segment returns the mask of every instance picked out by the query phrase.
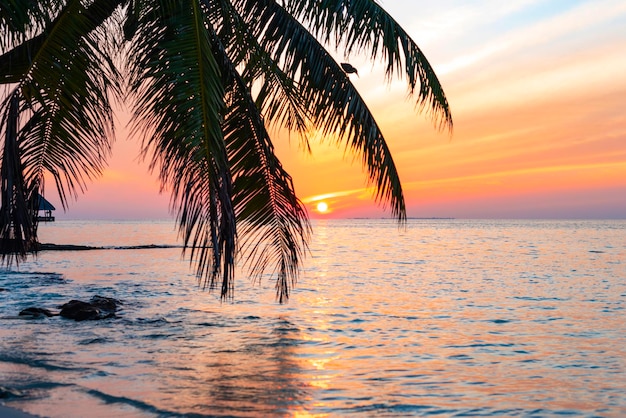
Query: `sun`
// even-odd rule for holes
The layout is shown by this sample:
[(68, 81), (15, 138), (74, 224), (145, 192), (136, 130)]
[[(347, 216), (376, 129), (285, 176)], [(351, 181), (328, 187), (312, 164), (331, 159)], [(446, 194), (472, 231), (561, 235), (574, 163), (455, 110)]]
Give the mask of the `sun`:
[(319, 213), (325, 213), (327, 212), (329, 208), (327, 203), (322, 201), (322, 202), (317, 203), (316, 208)]

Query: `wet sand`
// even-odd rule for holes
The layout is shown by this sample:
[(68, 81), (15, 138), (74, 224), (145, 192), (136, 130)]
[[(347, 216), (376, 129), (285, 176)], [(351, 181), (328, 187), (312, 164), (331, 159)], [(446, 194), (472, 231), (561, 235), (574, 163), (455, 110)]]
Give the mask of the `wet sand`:
[(0, 417), (5, 418), (38, 418), (37, 416), (26, 413), (13, 408), (8, 407), (3, 405), (0, 405)]

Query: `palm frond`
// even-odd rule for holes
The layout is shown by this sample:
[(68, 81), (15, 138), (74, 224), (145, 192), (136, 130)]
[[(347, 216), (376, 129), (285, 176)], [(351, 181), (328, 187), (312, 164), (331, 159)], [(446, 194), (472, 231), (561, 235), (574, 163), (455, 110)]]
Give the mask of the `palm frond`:
[[(64, 207), (70, 196), (76, 196), (104, 167), (113, 137), (111, 98), (128, 91), (133, 98), (132, 134), (143, 139), (143, 155), (151, 155), (150, 168), (158, 171), (162, 188), (172, 192), (171, 205), (184, 241), (184, 252), (190, 251), (199, 281), (207, 288), (220, 288), (222, 297), (232, 296), (235, 258), (241, 249), (255, 278), (259, 279), (268, 269), (277, 274), (277, 298), (285, 301), (297, 276), (310, 231), (305, 208), (296, 196), (292, 180), (276, 157), (267, 128), (274, 126), (298, 133), (308, 149), (308, 134), (312, 127), (360, 158), (379, 202), (390, 205), (393, 215), (405, 220), (405, 205), (398, 173), (380, 128), (350, 79), (321, 43), (385, 60), (387, 78), (400, 74), (408, 79), (409, 92), (417, 95), (417, 103), (444, 126), (453, 127), (447, 100), (429, 63), (405, 31), (373, 0), (80, 0), (0, 0), (0, 137), (4, 140), (0, 181), (0, 252), (22, 256), (37, 244), (34, 206), (46, 172), (52, 173)], [(126, 65), (124, 77), (117, 71), (118, 58)]]
[[(85, 180), (94, 177), (101, 172), (109, 152), (113, 129), (112, 112), (109, 103), (109, 92), (117, 90), (115, 69), (110, 59), (100, 51), (99, 39), (91, 35), (97, 26), (92, 19), (105, 20), (113, 2), (97, 0), (86, 10), (79, 0), (73, 0), (63, 7), (41, 34), (22, 43), (0, 57), (4, 74), (12, 84), (5, 89), (9, 94), (8, 107), (18, 112), (16, 117), (2, 119), (0, 129), (8, 135), (14, 120), (18, 120), (14, 142), (19, 143), (17, 155), (24, 188), (14, 188), (13, 200), (3, 198), (1, 211), (11, 215), (2, 218), (4, 228), (18, 228), (15, 219), (31, 219), (22, 223), (29, 231), (21, 234), (26, 242), (36, 240), (36, 222), (32, 221), (33, 216), (32, 208), (12, 203), (22, 200), (33, 202), (43, 184), (44, 172), (53, 173), (63, 206), (67, 208), (67, 194), (75, 195), (85, 189)], [(2, 181), (7, 182), (12, 175), (15, 179), (17, 171), (3, 168)], [(1, 243), (3, 252), (13, 252), (6, 240)], [(9, 152), (10, 142), (5, 144), (5, 158)]]
[(203, 11), (198, 0), (167, 2), (153, 1), (143, 2), (129, 60), (130, 85), (135, 95), (134, 112), (135, 134), (142, 134), (144, 139), (144, 151), (153, 153), (151, 168), (159, 167), (159, 174), (163, 188), (172, 188), (172, 209), (176, 213), (180, 231), (183, 236), (185, 249), (191, 247), (191, 259), (197, 263), (197, 275), (210, 288), (217, 287), (217, 278), (222, 275), (221, 293), (224, 298), (232, 294), (232, 278), (236, 244), (236, 230), (234, 210), (232, 206), (232, 187), (227, 152), (220, 126), (224, 108), (224, 89), (221, 82), (221, 73), (211, 48), (210, 36), (203, 19)]
[[(27, 39), (12, 39), (11, 34), (7, 31), (6, 36), (10, 41), (5, 40), (0, 57), (0, 84), (13, 83), (20, 83), (33, 67), (37, 61), (37, 55), (40, 51), (48, 49), (48, 45), (52, 42), (61, 42), (65, 40), (67, 46), (72, 50), (72, 42), (89, 34), (101, 25), (121, 6), (129, 0), (95, 0), (86, 8), (77, 0), (71, 0), (61, 7), (45, 8), (46, 2), (42, 2), (39, 6), (45, 13), (45, 18), (41, 18), (45, 24), (42, 31)], [(55, 34), (64, 34), (66, 38), (57, 38)], [(55, 5), (60, 2), (53, 0), (48, 0)], [(26, 32), (37, 31), (38, 26)], [(58, 66), (47, 70), (59, 70)]]
[(230, 1), (224, 0), (211, 1), (204, 0), (205, 5), (213, 4), (212, 10), (217, 12), (209, 14), (211, 24), (218, 31), (217, 35), (234, 67), (239, 69), (239, 73), (249, 89), (254, 88), (256, 92), (256, 104), (260, 111), (266, 124), (279, 126), (298, 133), (303, 142), (306, 149), (310, 149), (306, 137), (310, 122), (309, 106), (301, 96), (299, 87), (293, 78), (288, 76), (282, 69), (277, 61), (260, 45), (258, 40), (251, 31), (247, 23)]
[[(48, 29), (42, 46), (31, 56), (29, 66), (19, 84), (25, 103), (23, 114), (30, 113), (30, 117), (20, 134), (23, 138), (24, 165), (30, 169), (27, 175), (32, 183), (42, 177), (45, 171), (51, 172), (55, 178), (63, 206), (67, 207), (67, 194), (75, 196), (86, 188), (86, 181), (100, 174), (110, 150), (110, 141), (113, 136), (112, 110), (109, 101), (109, 93), (118, 91), (116, 68), (108, 57), (100, 52), (101, 46), (91, 32), (94, 28), (88, 16), (80, 17), (85, 12), (78, 0), (68, 6), (55, 21), (55, 26)], [(93, 16), (97, 2), (91, 8)]]
[(249, 0), (242, 0), (237, 4), (256, 34), (261, 38), (260, 42), (266, 50), (271, 51), (275, 59), (282, 59), (283, 69), (287, 75), (296, 79), (300, 87), (301, 95), (309, 105), (314, 125), (325, 135), (337, 135), (337, 140), (346, 144), (349, 149), (361, 157), (363, 165), (367, 169), (369, 180), (376, 186), (376, 199), (381, 202), (390, 204), (392, 214), (400, 219), (405, 219), (405, 205), (400, 180), (390, 152), (380, 129), (368, 107), (339, 65), (319, 42), (307, 29), (282, 7), (272, 0), (253, 1)]
[(442, 87), (434, 71), (422, 51), (406, 32), (375, 0), (285, 0), (285, 8), (299, 19), (312, 27), (313, 33), (327, 41), (332, 41), (334, 36), (336, 48), (345, 45), (345, 54), (358, 53), (368, 53), (372, 59), (382, 58), (386, 63), (386, 74), (389, 80), (396, 74), (406, 76), (410, 93), (417, 94), (417, 102), (420, 108), (428, 109), (433, 118), (439, 126), (452, 129), (453, 123), (449, 104)]
[(276, 266), (277, 279), (276, 284), (277, 298), (282, 303), (288, 299), (290, 290), (298, 275), (300, 261), (304, 254), (309, 233), (306, 211), (296, 196), (291, 178), (283, 168), (276, 156), (262, 117), (246, 84), (227, 55), (224, 47), (215, 35), (213, 45), (214, 52), (220, 54), (220, 66), (226, 91), (227, 105), (222, 128), (227, 146), (233, 179), (233, 200), (237, 217), (238, 230), (243, 251), (247, 254), (251, 273), (259, 280), (270, 264)]
[(57, 0), (0, 0), (0, 42), (0, 54), (40, 31), (49, 23), (49, 16), (57, 12), (61, 2)]

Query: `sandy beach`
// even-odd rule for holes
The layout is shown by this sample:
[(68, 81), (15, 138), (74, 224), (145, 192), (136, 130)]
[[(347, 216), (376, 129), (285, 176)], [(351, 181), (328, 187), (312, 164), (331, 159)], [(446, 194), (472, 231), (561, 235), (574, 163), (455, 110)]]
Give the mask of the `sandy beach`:
[(5, 418), (38, 418), (37, 416), (26, 413), (13, 408), (8, 407), (3, 405), (0, 405), (0, 417)]

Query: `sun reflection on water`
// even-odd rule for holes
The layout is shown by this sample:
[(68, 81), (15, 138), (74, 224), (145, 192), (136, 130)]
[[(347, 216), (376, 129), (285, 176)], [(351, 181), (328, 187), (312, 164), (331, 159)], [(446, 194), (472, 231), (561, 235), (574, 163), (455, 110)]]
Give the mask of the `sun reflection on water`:
[[(240, 279), (235, 302), (220, 304), (217, 296), (200, 292), (177, 248), (130, 253), (109, 251), (75, 254), (70, 263), (64, 254), (43, 253), (24, 268), (37, 272), (53, 270), (68, 279), (52, 285), (26, 275), (5, 275), (2, 310), (4, 316), (44, 295), (51, 305), (71, 297), (112, 292), (126, 304), (118, 319), (96, 323), (0, 321), (0, 387), (7, 382), (55, 382), (55, 395), (22, 401), (33, 413), (71, 417), (72, 400), (79, 399), (85, 409), (110, 408), (111, 416), (147, 417), (155, 411), (162, 416), (188, 414), (315, 417), (353, 414), (362, 416), (453, 415), (525, 416), (540, 410), (542, 415), (626, 416), (624, 366), (626, 291), (626, 265), (625, 222), (601, 229), (606, 224), (504, 223), (481, 221), (410, 221), (405, 231), (388, 221), (324, 221), (316, 222), (306, 269), (288, 304), (281, 306), (274, 302), (270, 277), (255, 287)], [(19, 366), (10, 366), (16, 352), (20, 352)], [(130, 407), (119, 399), (137, 400)]]

